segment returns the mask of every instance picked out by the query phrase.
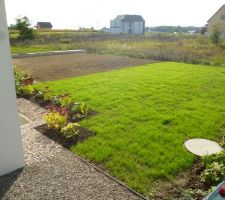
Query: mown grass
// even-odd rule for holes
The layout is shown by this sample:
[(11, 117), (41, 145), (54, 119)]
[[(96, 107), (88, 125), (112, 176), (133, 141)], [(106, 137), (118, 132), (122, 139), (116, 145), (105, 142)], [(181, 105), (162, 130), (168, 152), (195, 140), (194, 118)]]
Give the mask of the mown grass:
[(84, 142), (72, 147), (72, 151), (94, 162), (99, 163), (107, 169), (110, 173), (118, 178), (134, 189), (146, 195), (153, 190), (156, 182), (170, 180), (183, 170), (191, 166), (194, 160), (194, 156), (187, 151), (183, 145), (184, 141), (190, 138), (206, 138), (214, 140), (221, 134), (225, 123), (225, 69), (198, 65), (193, 65), (167, 62), (129, 68), (79, 77), (56, 81), (37, 84), (36, 87), (41, 89), (47, 85), (58, 94), (68, 92), (72, 94), (72, 98), (79, 101), (85, 101), (90, 107), (98, 112), (98, 115), (94, 116), (81, 122), (82, 126), (87, 127), (98, 134), (94, 137), (90, 138)]

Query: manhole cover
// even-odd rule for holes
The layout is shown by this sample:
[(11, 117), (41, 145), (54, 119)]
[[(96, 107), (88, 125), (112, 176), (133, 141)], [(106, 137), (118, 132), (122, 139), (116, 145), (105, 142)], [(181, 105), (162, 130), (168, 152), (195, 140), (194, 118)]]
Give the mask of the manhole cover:
[(187, 150), (196, 155), (201, 156), (209, 155), (221, 152), (223, 149), (219, 144), (213, 141), (212, 141), (205, 139), (191, 139), (187, 141), (186, 140), (185, 144), (184, 144), (187, 149)]
[(20, 114), (19, 115), (19, 121), (21, 126), (27, 124), (31, 122), (31, 121), (24, 116)]

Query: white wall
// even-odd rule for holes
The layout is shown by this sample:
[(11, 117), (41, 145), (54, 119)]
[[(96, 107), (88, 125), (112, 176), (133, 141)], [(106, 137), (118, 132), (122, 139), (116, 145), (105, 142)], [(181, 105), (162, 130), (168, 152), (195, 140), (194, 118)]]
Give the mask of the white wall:
[(7, 26), (6, 20), (4, 0), (0, 0), (0, 175), (8, 173), (24, 166), (24, 161), (19, 123), (17, 114), (16, 99), (14, 81), (11, 64), (11, 57), (9, 45), (8, 31)]

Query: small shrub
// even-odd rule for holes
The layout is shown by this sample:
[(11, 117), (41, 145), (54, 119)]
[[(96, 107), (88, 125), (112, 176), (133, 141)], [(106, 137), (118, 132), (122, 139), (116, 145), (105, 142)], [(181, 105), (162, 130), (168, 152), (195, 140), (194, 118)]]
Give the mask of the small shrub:
[(75, 123), (74, 123), (68, 123), (66, 126), (61, 129), (61, 132), (67, 139), (75, 137), (77, 134), (78, 136), (79, 130), (78, 131), (79, 124)]
[(52, 91), (48, 89), (50, 88), (48, 87), (47, 85), (43, 91), (42, 90), (43, 94), (43, 97), (44, 101), (50, 101), (52, 97)]
[(188, 190), (183, 190), (181, 191), (181, 195), (179, 199), (182, 200), (180, 199), (185, 200), (196, 200), (196, 195), (199, 199), (200, 195), (202, 198), (206, 196), (208, 196), (206, 195), (210, 192), (208, 191), (204, 191), (200, 189), (186, 189)]
[(204, 183), (209, 186), (214, 186), (221, 182), (225, 177), (225, 151), (222, 151), (222, 152), (215, 154), (203, 157), (203, 162), (205, 166), (205, 169), (201, 175), (201, 178)]
[(36, 90), (35, 93), (35, 99), (39, 100), (42, 99), (43, 99), (44, 93), (42, 91)]
[(44, 101), (50, 101), (51, 99), (51, 94), (49, 93), (44, 93), (43, 96)]
[(69, 94), (62, 94), (64, 95), (59, 95), (58, 97), (60, 106), (65, 107), (69, 107), (72, 101), (72, 100)]
[(216, 162), (224, 165), (225, 167), (225, 151), (222, 151), (222, 152), (215, 154), (207, 156), (204, 156), (203, 158), (203, 162), (206, 167), (210, 165), (211, 163)]
[(34, 81), (34, 79), (30, 77), (26, 77), (22, 80), (22, 84), (25, 85), (32, 85)]
[(48, 128), (53, 129), (58, 131), (62, 131), (61, 130), (65, 125), (67, 121), (67, 117), (57, 112), (50, 112), (44, 116), (44, 119), (47, 124)]
[(206, 168), (201, 175), (201, 177), (202, 181), (208, 185), (209, 186), (214, 186), (218, 184), (222, 181), (224, 180), (225, 176), (225, 166), (223, 164), (216, 162), (214, 162), (212, 163), (206, 167)]
[(69, 109), (64, 107), (60, 107), (56, 105), (50, 105), (47, 107), (50, 112), (55, 112), (59, 113), (59, 114), (64, 116), (68, 118), (69, 113)]
[(26, 78), (26, 74), (19, 69), (18, 68), (14, 68), (14, 72), (15, 86), (17, 95), (20, 95), (20, 88), (22, 84), (22, 81)]
[(219, 45), (220, 41), (220, 32), (218, 27), (216, 25), (213, 30), (213, 32), (211, 36), (211, 40), (213, 44), (218, 45)]
[(21, 95), (26, 96), (30, 96), (34, 93), (34, 89), (32, 85), (22, 85), (24, 86), (20, 86), (19, 89)]
[(51, 103), (55, 105), (60, 106), (60, 100), (58, 96), (51, 96)]
[(83, 102), (79, 103), (81, 102), (76, 102), (78, 103), (74, 103), (74, 105), (73, 105), (71, 110), (73, 114), (80, 114), (86, 116), (88, 111), (88, 107), (87, 104), (86, 104)]

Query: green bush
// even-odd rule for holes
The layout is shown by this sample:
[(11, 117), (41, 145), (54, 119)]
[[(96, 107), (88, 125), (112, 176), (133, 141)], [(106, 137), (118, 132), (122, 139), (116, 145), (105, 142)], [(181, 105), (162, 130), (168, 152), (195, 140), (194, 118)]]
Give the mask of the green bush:
[(19, 30), (19, 38), (22, 40), (30, 40), (34, 38), (33, 29), (34, 28), (30, 28), (31, 24), (30, 20), (25, 16), (24, 17), (18, 18), (16, 20), (16, 29)]
[(78, 135), (79, 132), (78, 127), (81, 126), (77, 123), (68, 123), (66, 126), (61, 129), (61, 132), (67, 139), (72, 138), (77, 135)]

